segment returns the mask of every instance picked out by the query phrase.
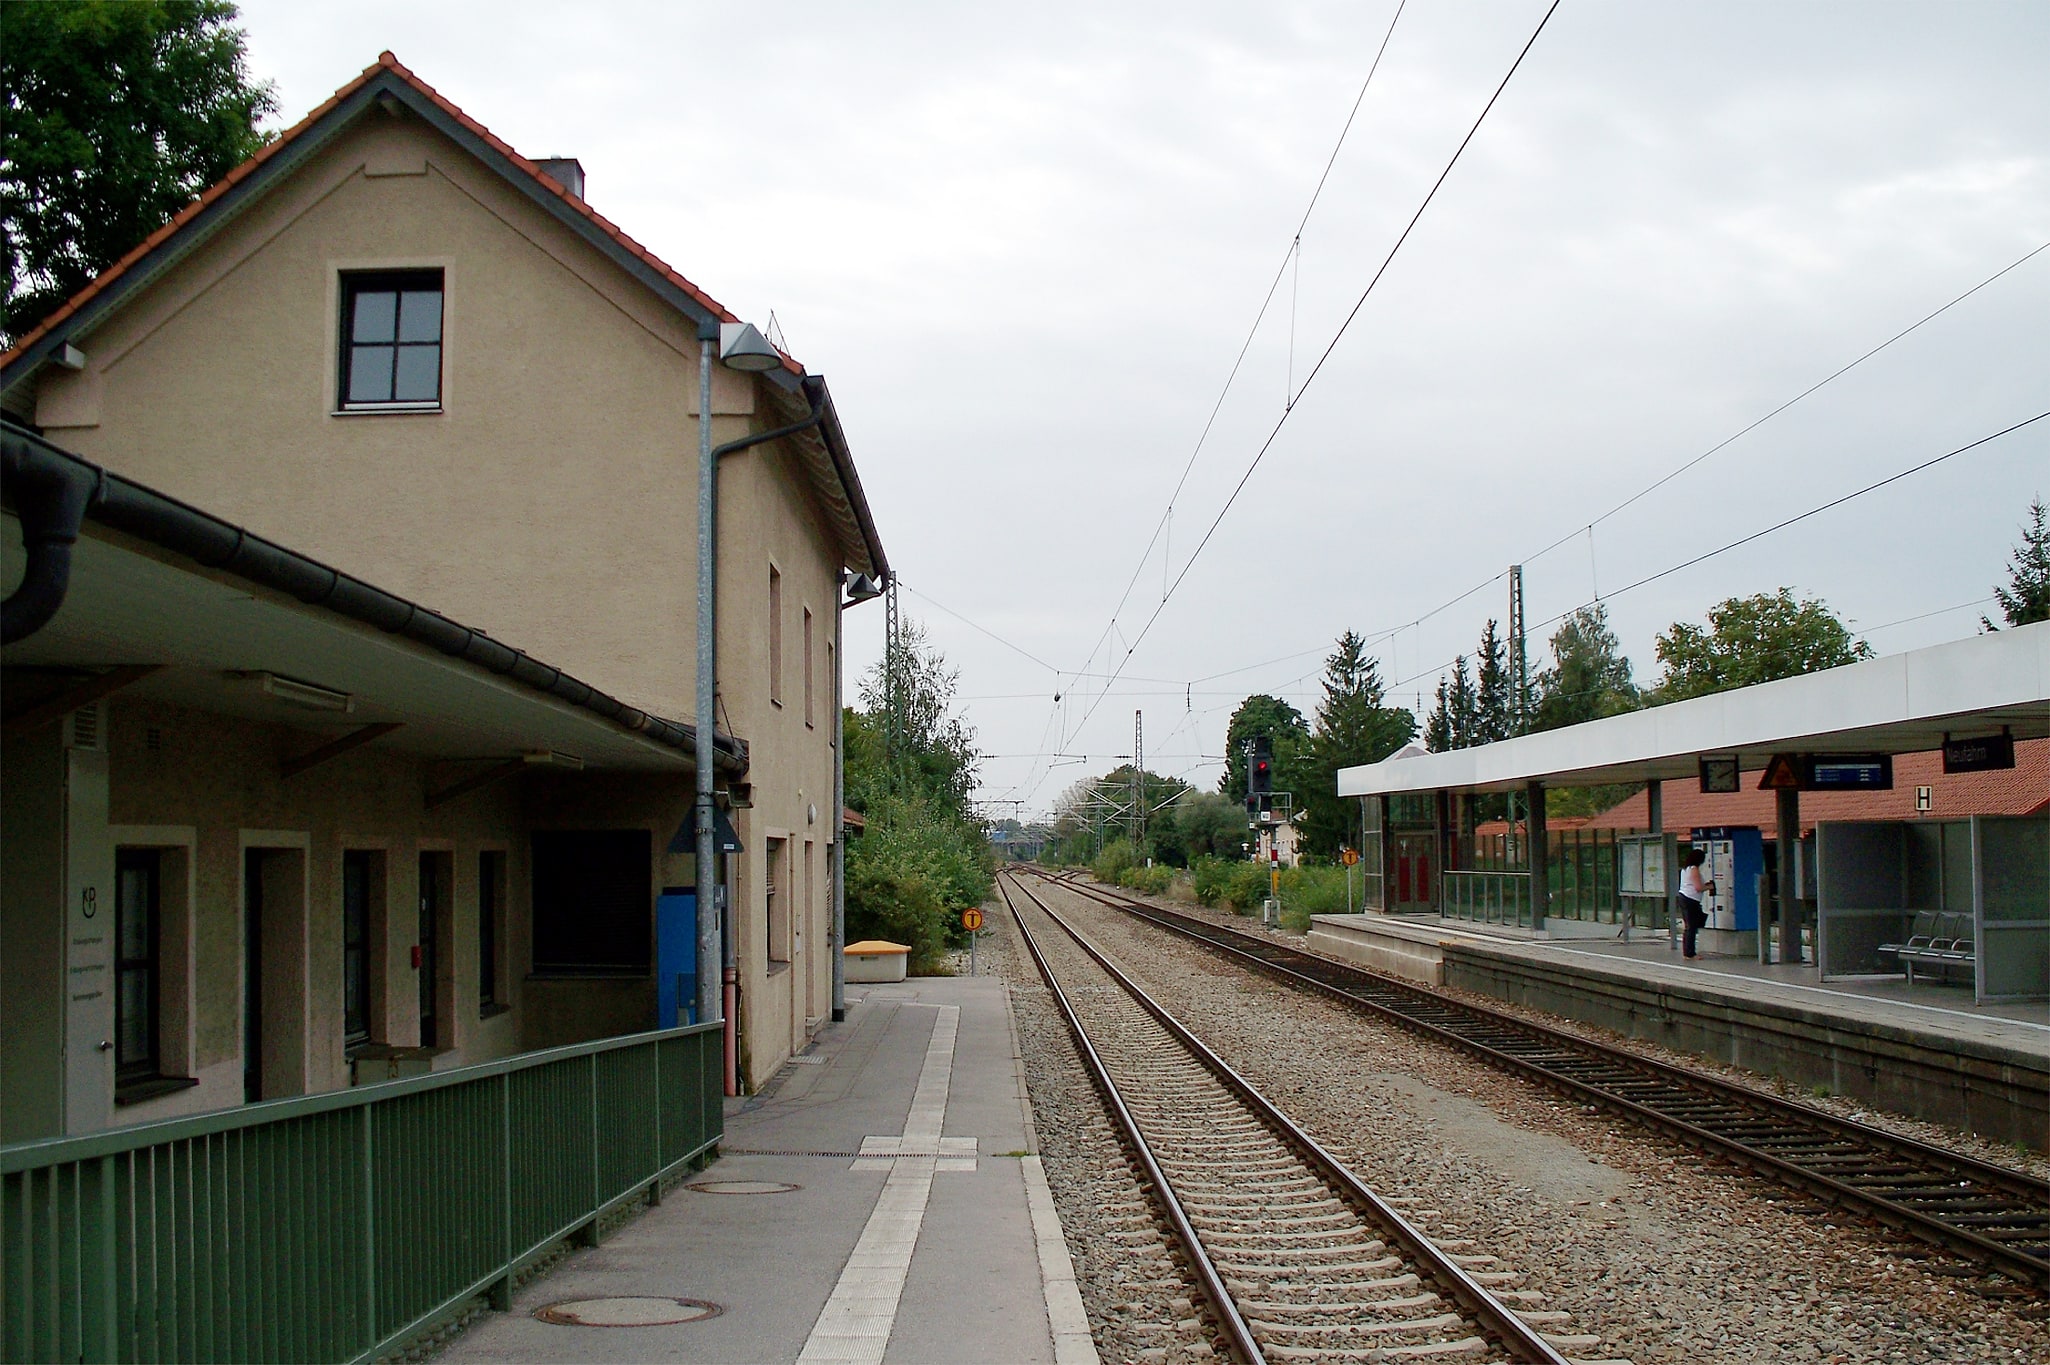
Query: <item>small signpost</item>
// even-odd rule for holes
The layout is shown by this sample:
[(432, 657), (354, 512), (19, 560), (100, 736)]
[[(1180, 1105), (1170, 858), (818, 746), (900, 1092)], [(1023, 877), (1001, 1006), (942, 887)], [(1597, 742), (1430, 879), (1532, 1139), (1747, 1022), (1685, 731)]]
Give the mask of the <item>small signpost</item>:
[(1341, 849), (1340, 861), (1347, 870), (1347, 915), (1353, 914), (1353, 868), (1360, 862), (1360, 856), (1357, 850), (1348, 846)]
[(971, 945), (971, 976), (979, 975), (977, 956), (977, 940), (984, 923), (984, 917), (980, 908), (968, 908), (962, 912), (962, 924), (969, 934)]

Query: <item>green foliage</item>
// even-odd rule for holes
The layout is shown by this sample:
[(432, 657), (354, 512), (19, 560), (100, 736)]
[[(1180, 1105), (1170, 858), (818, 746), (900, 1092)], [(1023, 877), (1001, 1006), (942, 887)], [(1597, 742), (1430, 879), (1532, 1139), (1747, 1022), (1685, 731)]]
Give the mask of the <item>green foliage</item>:
[(848, 860), (847, 918), (849, 942), (878, 937), (910, 946), (912, 972), (931, 972), (950, 943), (961, 938), (960, 911), (980, 905), (989, 893), (995, 864), (980, 828), (968, 825), (927, 801), (889, 798), (868, 811), (868, 828), (860, 838), (850, 841)]
[(1632, 676), (1632, 668), (1608, 622), (1605, 604), (1597, 603), (1571, 613), (1551, 638), (1552, 665), (1540, 671), (1537, 681), (1532, 730), (1556, 729), (1634, 710), (1642, 703)]
[(951, 715), (954, 675), (913, 626), (900, 630), (899, 647), (864, 679), (861, 692), (870, 709), (844, 713), (847, 804), (866, 815), (866, 832), (850, 841), (847, 857), (847, 916), (849, 941), (878, 937), (910, 946), (912, 972), (933, 972), (950, 943), (963, 940), (959, 912), (980, 905), (990, 893), (995, 863), (987, 832), (967, 806), (976, 760), (973, 732)]
[(1362, 637), (1347, 629), (1338, 639), (1333, 655), (1327, 657), (1323, 691), (1305, 764), (1305, 786), (1298, 797), (1303, 816), (1301, 828), (1308, 851), (1333, 858), (1350, 839), (1358, 817), (1358, 801), (1339, 797), (1335, 791), (1339, 769), (1381, 761), (1415, 737), (1415, 720), (1406, 708), (1387, 706), (1377, 660), (1366, 656)]
[(1163, 860), (1193, 867), (1204, 859), (1239, 859), (1248, 840), (1247, 816), (1242, 802), (1214, 792), (1190, 791), (1160, 814), (1169, 820), (1154, 835), (1155, 848)]
[(1091, 865), (1092, 875), (1099, 881), (1112, 885), (1119, 885), (1125, 873), (1139, 864), (1136, 851), (1130, 839), (1118, 838), (1107, 843)]
[(273, 87), (248, 78), (236, 8), (223, 0), (40, 0), (0, 5), (0, 245), (4, 250), (6, 301), (0, 331), (16, 339), (264, 144), (255, 124), (278, 107)]
[(1257, 735), (1268, 735), (1272, 746), (1272, 775), (1274, 791), (1301, 793), (1304, 789), (1303, 761), (1309, 752), (1310, 732), (1300, 712), (1287, 702), (1264, 694), (1247, 697), (1233, 713), (1226, 736), (1226, 767), (1218, 789), (1223, 796), (1243, 803), (1247, 794), (1247, 742)]
[(1193, 889), (1198, 903), (1207, 907), (1215, 907), (1226, 895), (1232, 877), (1239, 868), (1246, 865), (1242, 860), (1228, 860), (1223, 857), (1198, 857), (1191, 865)]
[(1872, 657), (1871, 647), (1856, 638), (1820, 599), (1795, 599), (1790, 589), (1782, 587), (1777, 593), (1727, 599), (1708, 612), (1709, 629), (1679, 621), (1657, 638), (1657, 653), (1667, 672), (1650, 700), (1660, 704), (1818, 671)]
[(1171, 890), (1176, 878), (1176, 869), (1156, 864), (1150, 867), (1136, 866), (1128, 869), (1122, 877), (1121, 884), (1145, 894), (1163, 896)]
[[(2008, 587), (1996, 586), (1994, 592), (2009, 627), (2050, 620), (2050, 525), (2046, 525), (2046, 507), (2039, 496), (2031, 503), (2029, 524), (2023, 527), (2023, 541), (2013, 550)], [(1988, 619), (1981, 617), (1988, 630), (1996, 629)]]
[(1434, 706), (1427, 718), (1425, 728), (1425, 746), (1434, 753), (1472, 746), (1477, 728), (1476, 698), (1466, 656), (1460, 655), (1455, 659), (1453, 671), (1449, 679), (1442, 675), (1437, 683)]

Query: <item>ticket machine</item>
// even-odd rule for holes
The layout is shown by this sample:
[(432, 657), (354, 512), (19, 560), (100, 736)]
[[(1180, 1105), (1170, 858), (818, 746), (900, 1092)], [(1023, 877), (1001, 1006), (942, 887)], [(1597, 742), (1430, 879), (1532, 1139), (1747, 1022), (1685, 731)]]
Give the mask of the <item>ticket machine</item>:
[(1710, 827), (1691, 830), (1691, 843), (1706, 850), (1707, 858), (1703, 870), (1717, 888), (1704, 906), (1708, 916), (1707, 928), (1720, 931), (1755, 932), (1759, 925), (1759, 886), (1764, 869), (1762, 833), (1755, 827)]

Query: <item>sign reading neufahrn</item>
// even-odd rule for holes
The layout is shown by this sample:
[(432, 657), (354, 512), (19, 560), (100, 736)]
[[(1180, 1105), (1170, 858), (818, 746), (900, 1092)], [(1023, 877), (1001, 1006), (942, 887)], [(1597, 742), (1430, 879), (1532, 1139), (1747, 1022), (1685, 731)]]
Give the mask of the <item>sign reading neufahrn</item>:
[(2015, 765), (2012, 734), (2004, 733), (2000, 735), (1958, 740), (1946, 740), (1943, 746), (1943, 769), (1946, 774), (2006, 769), (2012, 769)]

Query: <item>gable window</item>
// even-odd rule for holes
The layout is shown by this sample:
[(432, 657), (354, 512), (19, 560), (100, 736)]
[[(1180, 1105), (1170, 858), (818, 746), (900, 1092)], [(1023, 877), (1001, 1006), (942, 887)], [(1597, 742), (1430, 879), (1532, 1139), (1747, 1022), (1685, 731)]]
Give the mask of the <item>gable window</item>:
[(341, 278), (340, 408), (345, 411), (432, 410), (440, 407), (443, 304), (443, 272), (437, 269), (399, 272), (346, 273)]

